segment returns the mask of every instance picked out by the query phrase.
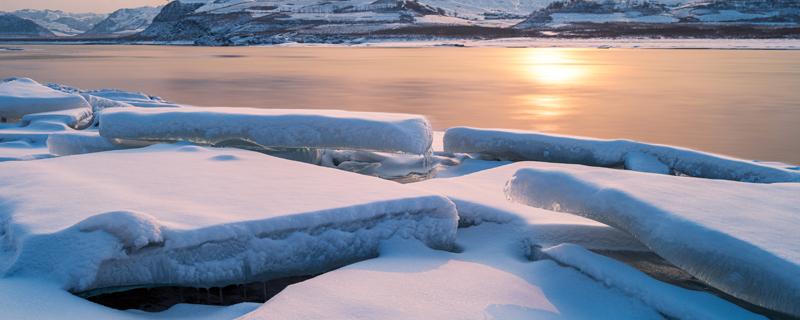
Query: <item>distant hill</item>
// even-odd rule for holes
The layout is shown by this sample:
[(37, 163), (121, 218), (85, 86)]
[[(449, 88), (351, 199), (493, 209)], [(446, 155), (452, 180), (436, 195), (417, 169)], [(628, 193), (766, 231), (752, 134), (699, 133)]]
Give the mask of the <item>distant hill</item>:
[(71, 13), (58, 10), (39, 10), (25, 9), (12, 12), (10, 14), (36, 22), (39, 25), (47, 29), (56, 35), (65, 36), (77, 35), (85, 32), (89, 30), (96, 24), (105, 19), (106, 14), (84, 13)]
[(109, 15), (103, 20), (95, 25), (83, 34), (87, 36), (106, 35), (127, 35), (143, 31), (151, 24), (153, 20), (161, 11), (161, 7), (142, 7), (138, 8), (121, 9), (114, 12)]
[(8, 38), (33, 37), (51, 37), (55, 35), (47, 29), (39, 25), (33, 21), (9, 14), (0, 13), (0, 37)]
[(88, 14), (72, 14), (50, 10), (20, 10), (13, 14), (25, 16), (57, 35), (80, 35), (88, 39), (127, 36), (124, 41), (186, 42), (202, 45), (243, 45), (291, 42), (318, 42), (333, 43), (366, 41), (372, 39), (475, 38), (522, 37), (627, 37), (782, 38), (800, 38), (800, 1), (796, 0), (559, 0), (302, 0), (285, 1), (265, 0), (181, 0), (172, 2), (160, 8), (145, 7), (119, 10), (107, 16)]

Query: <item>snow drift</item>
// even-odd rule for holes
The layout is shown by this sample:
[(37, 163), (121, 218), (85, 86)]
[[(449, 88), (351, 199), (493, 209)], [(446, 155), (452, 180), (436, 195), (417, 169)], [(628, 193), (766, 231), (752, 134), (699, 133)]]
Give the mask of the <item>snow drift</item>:
[(105, 138), (159, 141), (189, 141), (203, 144), (232, 146), (245, 145), (255, 145), (267, 148), (303, 148), (348, 149), (426, 154), (430, 152), (432, 141), (432, 130), (427, 120), (423, 116), (400, 114), (351, 112), (332, 110), (302, 110), (184, 107), (180, 108), (117, 108), (104, 111), (100, 119), (100, 134)]
[(434, 248), (449, 249), (453, 244), (457, 223), (454, 205), (446, 198), (416, 190), (388, 181), (272, 157), (253, 152), (233, 149), (210, 149), (187, 145), (157, 145), (139, 149), (104, 152), (34, 161), (0, 163), (0, 269), (4, 276), (31, 276), (50, 280), (71, 291), (144, 285), (181, 285), (201, 287), (266, 280), (288, 276), (314, 274), (375, 255), (380, 240), (395, 236), (417, 239)]
[(680, 174), (705, 178), (765, 183), (786, 182), (800, 182), (800, 172), (792, 171), (738, 159), (671, 146), (649, 144), (628, 140), (607, 140), (546, 134), (527, 131), (496, 129), (480, 129), (464, 127), (447, 129), (444, 140), (446, 152), (477, 153), (504, 160), (522, 161), (527, 160), (578, 164), (607, 167), (624, 167), (632, 170), (648, 172)]
[(722, 291), (749, 302), (796, 316), (800, 315), (800, 248), (800, 234), (796, 233), (800, 225), (800, 184), (758, 184), (657, 175), (626, 171), (567, 165), (543, 165), (539, 167), (520, 169), (509, 182), (505, 191), (511, 200), (536, 207), (557, 210), (585, 216), (629, 232), (663, 258)]

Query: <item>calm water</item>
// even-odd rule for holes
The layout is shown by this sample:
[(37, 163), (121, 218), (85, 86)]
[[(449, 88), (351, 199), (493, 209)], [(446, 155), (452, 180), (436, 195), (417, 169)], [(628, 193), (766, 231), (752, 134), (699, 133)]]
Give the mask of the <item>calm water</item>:
[(177, 102), (197, 105), (272, 108), (330, 108), (354, 110), (417, 113), (427, 115), (437, 130), (459, 125), (524, 129), (605, 138), (624, 138), (689, 147), (747, 158), (800, 163), (800, 51), (581, 49), (443, 48), (214, 48), (135, 46), (23, 46), (27, 51), (0, 52), (0, 77), (25, 76), (44, 82), (56, 82), (84, 88), (118, 88), (149, 93)]

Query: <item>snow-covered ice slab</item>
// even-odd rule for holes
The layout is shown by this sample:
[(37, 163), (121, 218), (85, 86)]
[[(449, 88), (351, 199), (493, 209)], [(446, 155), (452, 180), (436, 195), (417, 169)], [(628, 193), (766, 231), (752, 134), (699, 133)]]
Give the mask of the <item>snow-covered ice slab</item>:
[(290, 286), (252, 313), (245, 315), (243, 319), (450, 319), (662, 319), (660, 315), (648, 305), (613, 288), (609, 288), (571, 268), (560, 266), (549, 260), (533, 262), (526, 260), (519, 252), (510, 226), (487, 223), (479, 226), (459, 230), (458, 243), (463, 249), (462, 253), (429, 250), (408, 242), (392, 241), (382, 247), (378, 258), (357, 263)]
[[(427, 191), (445, 195), (456, 204), (461, 224), (467, 226), (488, 222), (518, 225), (519, 240), (525, 243), (525, 248), (530, 255), (536, 255), (535, 248), (552, 246), (567, 242), (579, 244), (591, 249), (635, 251), (649, 251), (641, 243), (626, 233), (593, 220), (569, 214), (536, 208), (508, 201), (503, 189), (507, 181), (521, 168), (536, 167), (536, 162), (521, 162), (510, 164), (492, 161), (466, 160), (459, 166), (470, 167), (478, 167), (486, 170), (458, 177), (433, 179), (411, 184), (411, 186)], [(495, 168), (485, 169), (493, 165), (502, 165)]]
[(32, 79), (24, 78), (10, 78), (8, 79), (0, 80), (0, 118), (5, 119), (3, 122), (13, 122), (20, 119), (27, 114), (48, 112), (71, 109), (91, 108), (88, 102), (80, 95), (55, 90), (40, 84)]
[(506, 193), (514, 201), (540, 208), (545, 208), (578, 214), (607, 224), (629, 232), (663, 258), (722, 291), (749, 302), (800, 317), (800, 248), (800, 183), (758, 184), (668, 176), (572, 165), (544, 164), (540, 167), (520, 169), (509, 182)]
[(233, 145), (248, 143), (270, 148), (304, 148), (351, 149), (422, 154), (430, 152), (432, 141), (432, 130), (427, 120), (423, 116), (403, 114), (352, 112), (332, 110), (304, 110), (184, 107), (180, 108), (117, 108), (104, 111), (100, 119), (100, 131), (102, 136), (112, 139), (121, 139), (163, 141), (186, 141), (216, 145)]
[(786, 182), (800, 182), (800, 172), (764, 165), (751, 161), (743, 160), (671, 146), (650, 144), (627, 140), (606, 140), (539, 133), (538, 132), (498, 129), (482, 129), (463, 127), (447, 129), (444, 140), (444, 147), (446, 152), (471, 153), (478, 153), (500, 159), (518, 161), (540, 161), (579, 164), (608, 167), (623, 167), (636, 171), (679, 174), (705, 178), (765, 183)]
[(132, 285), (174, 284), (196, 286), (210, 286), (317, 273), (377, 254), (379, 240), (398, 235), (417, 239), (434, 248), (450, 248), (455, 236), (457, 217), (453, 204), (446, 198), (384, 180), (281, 159), (239, 149), (211, 149), (188, 145), (157, 145), (139, 149), (104, 152), (34, 161), (0, 163), (0, 269), (5, 276), (31, 276), (49, 279), (72, 291)]

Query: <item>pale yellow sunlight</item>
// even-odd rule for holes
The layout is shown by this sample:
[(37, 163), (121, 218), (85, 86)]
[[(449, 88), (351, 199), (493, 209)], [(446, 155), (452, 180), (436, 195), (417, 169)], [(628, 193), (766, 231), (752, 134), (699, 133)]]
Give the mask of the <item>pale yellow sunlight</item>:
[(581, 64), (578, 60), (573, 57), (572, 50), (556, 48), (548, 48), (544, 49), (531, 49), (523, 51), (522, 68), (528, 77), (539, 84), (552, 85), (565, 85), (581, 79), (589, 72), (588, 67)]

